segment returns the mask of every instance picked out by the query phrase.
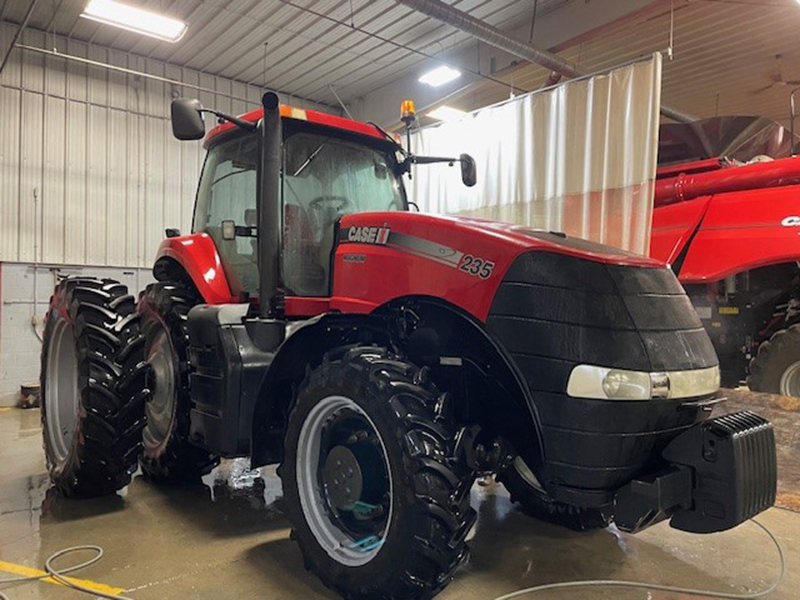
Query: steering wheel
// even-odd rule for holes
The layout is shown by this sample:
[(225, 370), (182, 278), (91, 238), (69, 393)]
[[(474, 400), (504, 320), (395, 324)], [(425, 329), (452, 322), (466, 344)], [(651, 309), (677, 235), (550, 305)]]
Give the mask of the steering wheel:
[(323, 205), (330, 205), (334, 207), (337, 212), (342, 213), (352, 205), (348, 198), (340, 196), (325, 195), (327, 196), (321, 196), (314, 199), (309, 203), (309, 207), (313, 210), (318, 211), (322, 209)]
[(400, 202), (396, 199), (394, 199), (387, 207), (386, 211), (393, 212), (398, 211), (402, 211), (402, 206)]

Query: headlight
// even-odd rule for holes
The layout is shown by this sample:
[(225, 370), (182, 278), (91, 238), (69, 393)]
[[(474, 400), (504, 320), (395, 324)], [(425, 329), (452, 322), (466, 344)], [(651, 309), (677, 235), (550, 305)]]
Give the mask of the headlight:
[(591, 365), (579, 365), (572, 370), (567, 388), (568, 395), (573, 397), (614, 400), (648, 400), (654, 398), (664, 398), (675, 399), (702, 396), (716, 392), (720, 385), (720, 375), (718, 366), (703, 369), (662, 372), (646, 372), (615, 369)]

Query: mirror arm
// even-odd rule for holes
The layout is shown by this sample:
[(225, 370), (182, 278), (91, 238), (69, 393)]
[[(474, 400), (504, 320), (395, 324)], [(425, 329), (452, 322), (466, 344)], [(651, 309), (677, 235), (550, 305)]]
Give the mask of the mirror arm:
[(204, 113), (209, 113), (214, 115), (220, 119), (225, 120), (250, 133), (254, 133), (258, 130), (256, 124), (218, 111), (203, 108), (198, 111)]
[(450, 166), (452, 166), (457, 162), (462, 162), (461, 158), (440, 157), (426, 156), (419, 156), (411, 155), (411, 162), (414, 164), (422, 164), (445, 163), (449, 163)]

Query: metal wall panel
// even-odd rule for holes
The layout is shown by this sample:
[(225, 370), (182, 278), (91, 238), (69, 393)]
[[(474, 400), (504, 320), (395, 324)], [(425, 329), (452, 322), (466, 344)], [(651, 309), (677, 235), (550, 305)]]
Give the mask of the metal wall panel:
[(86, 167), (87, 155), (87, 121), (88, 105), (79, 101), (67, 100), (66, 129), (67, 151), (65, 165), (65, 178), (66, 182), (64, 228), (66, 232), (63, 258), (60, 262), (68, 264), (84, 264), (86, 260), (86, 191), (87, 171)]
[(64, 255), (64, 239), (65, 159), (66, 122), (65, 115), (67, 103), (63, 98), (47, 97), (45, 104), (44, 170), (42, 177), (42, 193), (38, 204), (41, 227), (37, 236), (37, 261), (48, 262), (58, 261)]
[[(88, 113), (88, 166), (86, 212), (87, 225), (86, 240), (87, 264), (106, 265), (106, 223), (108, 135), (107, 129), (108, 119), (108, 109), (102, 106), (90, 105)], [(115, 218), (112, 213), (111, 218)]]
[(143, 117), (133, 114), (129, 114), (126, 122), (127, 128), (126, 140), (127, 154), (127, 171), (126, 194), (127, 200), (125, 238), (126, 264), (135, 265), (144, 263), (142, 251), (143, 246), (141, 210), (142, 202), (142, 183), (144, 179), (142, 155), (143, 141), (143, 134), (142, 127)]
[(38, 225), (35, 213), (36, 197), (40, 197), (42, 189), (43, 139), (43, 94), (24, 91), (21, 98), (21, 104), (20, 163), (19, 175), (20, 179), (20, 186), (18, 199), (19, 209), (19, 232), (17, 256), (21, 262), (32, 262), (34, 258), (35, 229)]
[(126, 264), (126, 245), (119, 242), (125, 239), (125, 233), (127, 209), (127, 149), (126, 144), (122, 143), (127, 133), (127, 114), (124, 110), (108, 109), (108, 135), (109, 142), (106, 181), (107, 190), (106, 194), (108, 215), (105, 224), (107, 244), (107, 252), (106, 263), (115, 265)]
[[(0, 79), (0, 261), (126, 267), (149, 267), (167, 226), (190, 231), (195, 190), (204, 155), (201, 143), (179, 143), (170, 135), (169, 106), (173, 97), (180, 95), (199, 97), (204, 105), (238, 114), (257, 107), (262, 89), (136, 55), (33, 31), (23, 33), (23, 44), (57, 49), (67, 53), (208, 88), (218, 93), (198, 92), (192, 89), (28, 51), (15, 50)], [(15, 26), (0, 22), (0, 49), (10, 42)], [(234, 95), (242, 100), (233, 100), (221, 94)], [(213, 127), (214, 119), (209, 117), (206, 124)]]
[(0, 256), (16, 256), (18, 248), (18, 230), (16, 226), (19, 222), (18, 202), (19, 196), (19, 172), (20, 164), (19, 145), (21, 94), (19, 90), (0, 87)]
[[(54, 68), (66, 69), (67, 77), (67, 94), (70, 99), (81, 101), (86, 101), (89, 79), (87, 75), (88, 69), (86, 65), (75, 61), (68, 61), (64, 59), (61, 64), (53, 65)], [(84, 43), (73, 40), (69, 40), (66, 46), (68, 54), (85, 58), (88, 58), (88, 45)], [(9, 62), (16, 64), (20, 64), (20, 54), (16, 53), (16, 59)]]

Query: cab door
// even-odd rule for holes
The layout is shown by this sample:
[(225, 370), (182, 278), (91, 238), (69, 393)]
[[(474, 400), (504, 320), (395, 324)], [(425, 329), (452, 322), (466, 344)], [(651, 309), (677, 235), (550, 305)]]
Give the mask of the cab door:
[(322, 297), (330, 296), (332, 260), (337, 224), (342, 216), (353, 213), (405, 210), (406, 204), (400, 181), (391, 165), (391, 156), (377, 147), (343, 136), (332, 133), (312, 131), (300, 131), (288, 136), (284, 144), (284, 171), (283, 184), (284, 226), (282, 262), (282, 273), (287, 296)]

